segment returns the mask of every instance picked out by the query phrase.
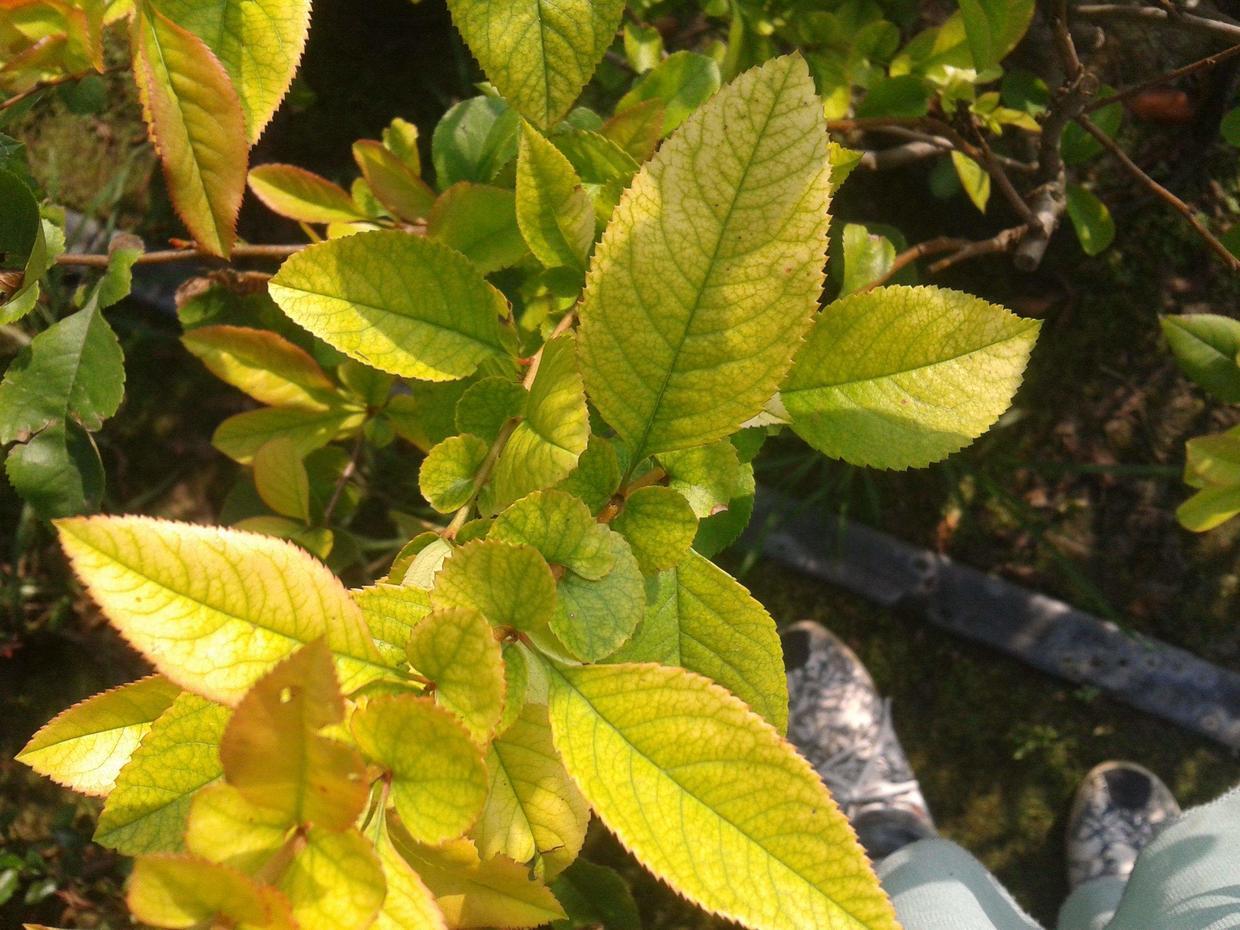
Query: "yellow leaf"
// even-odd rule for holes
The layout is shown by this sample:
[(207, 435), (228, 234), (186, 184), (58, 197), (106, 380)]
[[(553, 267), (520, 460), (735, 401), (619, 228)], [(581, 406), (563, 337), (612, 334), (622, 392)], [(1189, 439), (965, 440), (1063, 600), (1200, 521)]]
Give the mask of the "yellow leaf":
[(340, 401), (333, 384), (318, 364), (307, 352), (271, 331), (236, 326), (218, 325), (198, 327), (185, 333), (181, 340), (187, 349), (199, 358), (213, 374), (264, 404), (310, 410), (324, 410)]
[(184, 842), (188, 851), (206, 860), (230, 866), (247, 874), (254, 874), (285, 844), (293, 826), (281, 811), (252, 805), (235, 787), (223, 782), (217, 782), (199, 790), (194, 796), (190, 806)]
[(313, 827), (306, 833), (304, 845), (294, 856), (277, 886), (290, 900), (297, 930), (363, 930), (372, 924), (384, 900), (386, 887), (382, 867), (372, 845), (355, 830), (335, 832)]
[(555, 580), (548, 565), (533, 547), (486, 540), (468, 543), (453, 553), (436, 576), (430, 599), (433, 608), (460, 607), (471, 608), (482, 614), (492, 625), (530, 632), (544, 628), (553, 615), (555, 606)]
[(251, 191), (272, 211), (300, 222), (320, 224), (339, 222), (347, 223), (366, 219), (366, 214), (354, 204), (349, 194), (337, 185), (314, 173), (292, 165), (272, 163), (258, 166), (249, 171), (248, 182)]
[(802, 930), (816, 927), (897, 930), (894, 912), (850, 826), (816, 773), (773, 728), (732, 695), (705, 678), (681, 669), (652, 665), (551, 666), (550, 718), (555, 742), (565, 766), (602, 820), (650, 871), (703, 908), (756, 930)]
[(240, 930), (294, 930), (288, 899), (272, 888), (260, 885), (236, 870), (200, 859), (182, 856), (147, 856), (137, 859), (129, 885), (127, 900), (131, 913), (140, 921), (160, 927), (187, 930), (219, 916)]
[(212, 436), (212, 444), (223, 453), (241, 464), (250, 463), (261, 448), (275, 438), (286, 437), (302, 456), (326, 445), (333, 440), (355, 434), (363, 425), (366, 419), (365, 410), (344, 406), (322, 410), (311, 410), (295, 407), (269, 407), (237, 414), (223, 421)]
[(480, 751), (454, 717), (423, 697), (399, 696), (373, 699), (351, 717), (351, 727), (356, 741), (366, 756), (391, 773), (391, 798), (406, 828), (422, 842), (439, 843), (462, 836), (474, 822), (486, 798), (486, 774)]
[(505, 683), (501, 650), (493, 628), (480, 613), (466, 608), (453, 608), (432, 612), (414, 628), (408, 644), (408, 658), (413, 670), (429, 679), (434, 685), (434, 700), (459, 718), (476, 742), (485, 743), (498, 723), (504, 707)]
[(375, 849), (381, 863), (387, 886), (387, 893), (381, 910), (373, 926), (374, 930), (446, 930), (447, 925), (433, 895), (422, 880), (393, 846), (388, 831), (386, 817), (380, 816)]
[(152, 138), (162, 160), (172, 202), (201, 247), (212, 254), (228, 257), (234, 240), (237, 216), (244, 191), (248, 149), (241, 103), (225, 69), (202, 40), (145, 3), (134, 21), (134, 72)]
[(405, 660), (407, 644), (414, 628), (430, 612), (429, 593), (422, 588), (389, 584), (378, 584), (360, 589), (353, 589), (349, 593), (360, 608), (378, 649), (388, 665), (395, 667)]
[(114, 626), (173, 682), (216, 700), (233, 705), (269, 669), (301, 646), (325, 636), (336, 658), (343, 689), (350, 691), (387, 673), (358, 608), (328, 569), (304, 551), (279, 539), (231, 530), (176, 523), (144, 517), (84, 517), (57, 521), (61, 542), (81, 580)]
[(251, 803), (280, 812), (292, 824), (313, 824), (329, 830), (342, 830), (352, 825), (364, 807), (368, 793), (364, 764), (357, 752), (351, 747), (319, 735), (320, 729), (344, 720), (344, 704), (335, 677), (331, 653), (323, 639), (308, 644), (265, 674), (239, 702), (221, 741), (220, 756), (226, 780)]
[(435, 193), (395, 155), (380, 142), (373, 140), (359, 140), (352, 145), (354, 158), (374, 196), (395, 218), (409, 222), (421, 219), (428, 214), (435, 200)]
[(262, 501), (277, 513), (305, 523), (310, 523), (310, 487), (308, 474), (301, 454), (292, 440), (286, 436), (279, 436), (265, 443), (255, 454), (253, 462), (255, 488)]
[(100, 693), (64, 711), (39, 730), (15, 758), (64, 786), (86, 794), (105, 796), (111, 791), (118, 773), (134, 752), (155, 721), (174, 701), (181, 690), (162, 676), (152, 675), (134, 682)]

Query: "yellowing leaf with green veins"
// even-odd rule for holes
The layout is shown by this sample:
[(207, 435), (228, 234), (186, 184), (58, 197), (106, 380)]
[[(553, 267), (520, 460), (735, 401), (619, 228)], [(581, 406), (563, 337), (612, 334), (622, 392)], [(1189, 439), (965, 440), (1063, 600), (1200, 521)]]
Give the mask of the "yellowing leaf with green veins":
[(59, 538), (78, 576), (114, 626), (166, 676), (183, 687), (224, 703), (235, 703), (270, 668), (307, 643), (325, 636), (336, 658), (342, 685), (347, 692), (387, 673), (357, 607), (330, 571), (307, 553), (281, 540), (227, 529), (189, 525), (143, 517), (93, 517), (58, 520)]
[(494, 635), (494, 629), (481, 614), (466, 608), (451, 608), (432, 612), (413, 629), (408, 645), (408, 659), (412, 669), (432, 682), (434, 702), (456, 715), (479, 745), (486, 742), (501, 717), (505, 698), (505, 680), (500, 646)]
[(185, 333), (181, 339), (186, 348), (200, 359), (215, 376), (242, 390), (262, 403), (280, 407), (292, 407), (310, 410), (324, 410), (340, 401), (331, 381), (310, 354), (272, 331), (230, 325), (201, 326)]
[(509, 103), (539, 127), (549, 127), (561, 118), (569, 109), (615, 37), (624, 5), (623, 0), (566, 0), (552, 4), (539, 0), (448, 0), (454, 22), (490, 80)]
[(651, 662), (684, 668), (708, 677), (732, 692), (773, 725), (781, 733), (786, 730), (788, 698), (781, 644), (771, 615), (740, 583), (698, 553), (690, 553), (680, 564), (650, 581), (645, 617), (634, 637), (610, 658), (612, 662)]
[(381, 910), (372, 926), (374, 930), (447, 930), (447, 925), (433, 895), (419, 876), (396, 850), (389, 836), (386, 817), (378, 814), (378, 834), (375, 841), (375, 848), (385, 876), (387, 890)]
[(589, 509), (580, 499), (562, 491), (550, 489), (535, 492), (516, 502), (497, 517), (489, 533), (489, 538), (508, 543), (529, 545), (537, 549), (548, 563), (564, 566), (583, 578), (597, 580), (610, 573), (615, 563), (606, 528), (595, 521)]
[(661, 99), (648, 99), (616, 114), (606, 122), (600, 131), (604, 136), (617, 144), (640, 164), (653, 155), (663, 135), (664, 105)]
[(1010, 405), (1037, 337), (1040, 322), (1018, 317), (1001, 307), (962, 293), (933, 287), (884, 287), (838, 300), (822, 311), (781, 393), (795, 431), (824, 454), (858, 465), (892, 468), (922, 467), (957, 452), (990, 427)]
[(355, 830), (335, 832), (312, 826), (305, 836), (305, 845), (299, 849), (278, 882), (278, 888), (290, 901), (297, 930), (364, 930), (372, 924), (384, 900), (386, 888), (382, 866), (371, 844)]
[(744, 471), (736, 448), (728, 439), (704, 446), (661, 454), (657, 459), (668, 474), (669, 486), (678, 491), (686, 498), (695, 514), (700, 518), (705, 518), (727, 506), (729, 501), (747, 490)]
[(513, 191), (493, 186), (461, 181), (451, 186), (435, 201), (427, 220), (427, 235), (464, 254), (485, 274), (513, 265), (520, 261), (529, 251), (517, 223), (515, 195)]
[(373, 140), (359, 140), (352, 145), (354, 158), (375, 198), (397, 219), (413, 222), (427, 216), (435, 200), (434, 192), (393, 153), (380, 142)]
[(377, 369), (397, 375), (431, 381), (455, 380), (471, 374), (483, 360), (502, 352), (498, 320), (508, 312), (504, 297), (486, 282), (464, 256), (440, 244), (398, 231), (373, 231), (313, 245), (288, 259), (269, 284), (270, 295), (291, 319), (342, 352)]
[(599, 412), (630, 448), (634, 464), (649, 454), (699, 445), (727, 435), (759, 411), (775, 391), (816, 308), (823, 284), (829, 191), (826, 126), (808, 69), (801, 58), (784, 56), (743, 74), (690, 117), (641, 171), (620, 202), (594, 256), (581, 309), (580, 360), (587, 391)]
[(275, 889), (260, 884), (231, 868), (204, 860), (182, 856), (143, 856), (136, 861), (128, 889), (126, 900), (133, 917), (146, 924), (177, 930), (184, 930), (206, 924), (217, 917), (240, 930), (295, 930), (288, 900)]
[(160, 0), (159, 8), (185, 28), (197, 34), (219, 58), (232, 80), (245, 115), (246, 129), (250, 143), (257, 141), (291, 85), (305, 46), (310, 20), (310, 0)]
[(217, 749), (230, 713), (226, 707), (185, 692), (158, 718), (119, 773), (98, 820), (94, 840), (129, 856), (181, 850), (186, 823), (194, 792), (223, 776)]
[(106, 796), (113, 788), (117, 774), (131, 757), (154, 722), (174, 701), (181, 690), (162, 676), (153, 675), (98, 694), (64, 711), (39, 730), (16, 756), (17, 760), (66, 787), (85, 794)]
[(466, 607), (478, 611), (493, 625), (529, 632), (544, 628), (555, 610), (556, 595), (554, 578), (548, 565), (534, 548), (524, 545), (512, 545), (496, 541), (485, 540), (468, 543), (452, 554), (436, 577), (430, 600), (433, 608)]
[(625, 538), (637, 560), (643, 574), (651, 574), (672, 567), (688, 554), (698, 527), (697, 517), (683, 494), (673, 488), (652, 486), (640, 488), (628, 495), (623, 508), (612, 522), (613, 528)]
[(498, 927), (515, 928), (533, 928), (564, 917), (564, 912), (549, 889), (525, 867), (501, 855), (482, 861), (475, 846), (469, 840), (459, 840), (436, 847), (415, 842), (400, 825), (389, 818), (390, 835), (395, 849), (414, 869), (434, 895), (448, 926), (456, 930)]
[(395, 668), (405, 659), (407, 643), (414, 628), (430, 611), (428, 591), (422, 589), (391, 584), (376, 584), (365, 588), (349, 590), (350, 595), (361, 610), (366, 623), (385, 663)]
[(809, 926), (897, 930), (896, 916), (850, 826), (815, 772), (776, 731), (725, 690), (686, 670), (652, 665), (552, 667), (550, 717), (555, 744), (567, 769), (604, 823), (649, 870), (704, 909), (757, 930), (800, 930)]
[(190, 805), (184, 845), (189, 852), (203, 859), (229, 866), (246, 874), (255, 874), (286, 843), (293, 826), (281, 811), (256, 805), (247, 800), (235, 787), (223, 782), (217, 782), (199, 790), (194, 796)]
[(423, 461), (419, 471), (419, 489), (430, 505), (442, 513), (450, 513), (471, 500), (477, 485), (477, 476), (490, 450), (490, 445), (478, 436), (462, 434), (444, 440), (433, 448)]
[(523, 413), (528, 395), (519, 383), (503, 377), (489, 377), (477, 381), (462, 394), (456, 405), (455, 420), (458, 431), (462, 433), (471, 433), (491, 443), (498, 437), (505, 423)]
[(436, 844), (462, 836), (475, 821), (487, 796), (486, 772), (480, 751), (457, 719), (425, 698), (401, 696), (376, 698), (354, 713), (350, 721), (353, 734), (364, 754), (391, 774), (391, 799), (406, 828), (418, 841)]
[(583, 268), (594, 238), (595, 224), (593, 205), (571, 163), (556, 147), (529, 125), (524, 124), (520, 140), (516, 176), (516, 214), (521, 233), (535, 256), (547, 267)]
[(598, 581), (587, 580), (569, 571), (558, 582), (556, 612), (551, 621), (551, 629), (563, 645), (575, 656), (585, 661), (597, 661), (610, 655), (631, 637), (642, 618), (645, 600), (644, 583), (639, 565), (621, 534), (607, 530), (607, 538), (614, 564), (610, 572)]
[(495, 729), (496, 735), (502, 735), (517, 719), (525, 706), (530, 693), (530, 671), (529, 664), (532, 660), (527, 658), (524, 645), (519, 642), (509, 642), (502, 647), (505, 684), (505, 703), (501, 717)]
[(538, 860), (540, 874), (555, 875), (576, 858), (583, 844), (589, 820), (589, 807), (564, 769), (553, 744), (545, 705), (527, 703), (512, 726), (492, 743), (486, 762), (491, 786), (485, 807), (471, 834), (484, 860), (500, 854), (523, 864)]
[(133, 21), (134, 74), (151, 136), (163, 162), (169, 195), (191, 234), (202, 248), (211, 254), (228, 257), (234, 240), (237, 216), (244, 193), (248, 152), (242, 105), (226, 70), (202, 40), (146, 4)]
[(336, 439), (356, 432), (365, 423), (366, 412), (357, 408), (344, 407), (316, 410), (293, 407), (270, 407), (237, 414), (223, 421), (212, 436), (212, 444), (220, 451), (241, 464), (249, 464), (263, 446), (277, 438), (287, 438), (299, 453), (304, 456)]
[(320, 729), (344, 720), (344, 703), (335, 676), (331, 653), (324, 640), (316, 640), (279, 663), (252, 686), (237, 706), (221, 741), (220, 756), (227, 782), (252, 803), (280, 812), (288, 823), (313, 824), (328, 830), (342, 830), (352, 825), (362, 811), (368, 795), (364, 763), (354, 748), (319, 735)]
[(366, 219), (366, 214), (355, 205), (347, 191), (317, 174), (293, 165), (270, 163), (251, 168), (248, 177), (248, 187), (274, 213), (302, 222), (319, 224), (352, 222)]
[(308, 474), (301, 455), (293, 441), (286, 436), (280, 436), (269, 441), (256, 452), (253, 462), (255, 487), (262, 500), (277, 513), (309, 523), (310, 519), (310, 486)]
[(614, 446), (608, 441), (596, 436), (590, 436), (586, 450), (579, 457), (576, 468), (555, 487), (561, 490), (581, 498), (596, 515), (608, 502), (619, 487), (622, 479), (620, 465)]
[(577, 370), (574, 336), (565, 333), (544, 345), (538, 370), (529, 391), (524, 418), (512, 433), (497, 462), (483, 502), (487, 512), (497, 511), (530, 492), (553, 485), (567, 476), (575, 466), (589, 439), (589, 419), (581, 376)]

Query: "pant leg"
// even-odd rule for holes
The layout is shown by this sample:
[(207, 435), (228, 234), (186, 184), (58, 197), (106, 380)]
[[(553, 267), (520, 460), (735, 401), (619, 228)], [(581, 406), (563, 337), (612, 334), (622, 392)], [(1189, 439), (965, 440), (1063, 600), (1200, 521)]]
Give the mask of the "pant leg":
[(1189, 811), (1166, 827), (1140, 854), (1108, 930), (1149, 930), (1153, 928), (1173, 928), (1177, 930), (1237, 930), (1240, 926), (1240, 787), (1215, 801)]
[(905, 930), (1041, 930), (1038, 924), (1025, 914), (993, 876), (972, 856), (956, 844), (942, 839), (925, 839), (902, 848), (882, 861), (877, 869), (881, 883), (893, 901), (900, 921)]
[(1113, 877), (1104, 877), (1085, 882), (1070, 895), (1064, 903), (1059, 913), (1057, 926), (1059, 930), (1106, 930), (1113, 917), (1126, 888), (1127, 880)]

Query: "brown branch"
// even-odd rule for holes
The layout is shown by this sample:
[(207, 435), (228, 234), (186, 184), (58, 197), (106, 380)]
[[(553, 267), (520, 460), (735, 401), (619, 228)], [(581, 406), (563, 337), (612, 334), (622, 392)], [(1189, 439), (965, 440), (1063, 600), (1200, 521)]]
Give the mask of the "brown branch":
[(1020, 225), (1003, 230), (990, 239), (968, 243), (951, 254), (929, 266), (928, 273), (936, 274), (964, 260), (983, 255), (1009, 251), (1033, 230), (1027, 225)]
[(1123, 89), (1111, 95), (1091, 101), (1082, 111), (1087, 114), (1114, 103), (1124, 101), (1149, 88), (1168, 83), (1198, 71), (1214, 67), (1227, 60), (1240, 54), (1240, 43), (1223, 51), (1200, 59), (1182, 67)]
[(960, 250), (971, 244), (971, 240), (944, 236), (920, 242), (896, 255), (890, 267), (883, 275), (866, 285), (860, 292), (868, 291), (884, 284), (910, 264), (925, 256)]
[[(308, 247), (311, 243), (280, 245), (234, 245), (228, 260), (247, 259), (264, 259), (281, 260)], [(212, 254), (196, 248), (148, 252), (138, 257), (136, 264), (166, 264), (189, 261), (225, 261)], [(57, 257), (56, 264), (64, 266), (96, 267), (107, 268), (109, 258), (108, 254), (92, 254), (66, 253)]]
[(1084, 115), (1080, 115), (1075, 119), (1081, 127), (1098, 141), (1136, 180), (1182, 215), (1209, 246), (1225, 263), (1233, 271), (1240, 271), (1240, 260), (1201, 223), (1192, 209), (1175, 195), (1153, 179), (1130, 158), (1119, 145)]
[(101, 72), (94, 70), (55, 77), (37, 83), (26, 90), (0, 101), (0, 111), (8, 109), (17, 105), (26, 99), (43, 91), (54, 87), (84, 79), (92, 75), (113, 73), (125, 69), (123, 65), (108, 68)]
[(1166, 10), (1153, 7), (1124, 5), (1120, 4), (1087, 4), (1073, 7), (1073, 14), (1090, 19), (1122, 18), (1160, 23), (1224, 37), (1233, 42), (1240, 40), (1240, 26), (1217, 19), (1205, 17), (1180, 11), (1177, 15), (1173, 15)]
[[(900, 125), (870, 127), (867, 131), (879, 132), (936, 147), (941, 152), (948, 152), (959, 149), (950, 139)], [(1036, 171), (1036, 166), (998, 153), (992, 153), (992, 157), (1007, 170), (1023, 173), (1032, 173)]]

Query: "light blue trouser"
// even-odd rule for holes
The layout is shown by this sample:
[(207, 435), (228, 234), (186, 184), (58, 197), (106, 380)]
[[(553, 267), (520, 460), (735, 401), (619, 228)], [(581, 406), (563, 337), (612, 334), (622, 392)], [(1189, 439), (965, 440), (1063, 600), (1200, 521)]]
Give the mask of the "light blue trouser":
[[(1069, 897), (1060, 912), (1057, 930), (1235, 930), (1240, 927), (1240, 791), (1239, 787), (1209, 804), (1190, 810), (1168, 825), (1142, 852), (1129, 880), (1101, 879), (1084, 884)], [(879, 864), (878, 873), (905, 930), (1041, 930), (1038, 924), (1020, 909), (991, 873), (962, 848), (942, 838), (919, 841), (894, 853)]]

